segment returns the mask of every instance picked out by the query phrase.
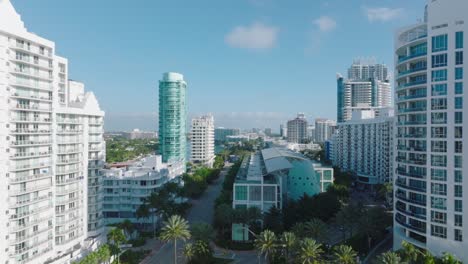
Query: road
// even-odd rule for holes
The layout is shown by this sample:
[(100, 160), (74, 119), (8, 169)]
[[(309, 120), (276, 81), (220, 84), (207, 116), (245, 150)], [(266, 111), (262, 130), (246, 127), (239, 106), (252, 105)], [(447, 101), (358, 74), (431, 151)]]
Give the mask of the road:
[[(188, 222), (191, 224), (198, 222), (204, 222), (211, 225), (213, 223), (214, 209), (214, 201), (219, 195), (222, 189), (222, 184), (230, 166), (226, 166), (222, 171), (219, 178), (214, 183), (209, 186), (201, 198), (191, 201), (192, 205), (187, 217)], [(173, 263), (174, 256), (173, 243), (166, 243), (158, 252), (152, 254), (144, 260), (141, 264), (168, 264)], [(178, 244), (178, 263), (185, 263), (182, 253), (185, 242), (179, 241)], [(239, 252), (237, 255), (240, 260), (251, 259), (255, 254), (251, 252)], [(255, 263), (257, 262), (246, 262), (242, 261), (243, 264)], [(216, 253), (218, 253), (219, 249), (215, 249)]]

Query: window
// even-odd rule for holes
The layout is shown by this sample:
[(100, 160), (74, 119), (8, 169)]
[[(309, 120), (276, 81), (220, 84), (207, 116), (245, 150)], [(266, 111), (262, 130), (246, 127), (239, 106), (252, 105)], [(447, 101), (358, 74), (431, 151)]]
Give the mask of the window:
[(462, 175), (462, 171), (460, 171), (456, 170), (454, 173), (455, 182), (458, 183), (462, 183), (463, 179)]
[(441, 54), (439, 55), (433, 55), (432, 58), (432, 67), (434, 68), (447, 66), (447, 54)]
[(440, 169), (431, 169), (431, 178), (432, 180), (441, 181), (446, 181), (447, 179), (447, 174), (446, 170)]
[(431, 113), (431, 120), (432, 124), (446, 124), (447, 122), (447, 113), (443, 112), (444, 113)]
[(247, 186), (235, 186), (235, 200), (247, 200)]
[(457, 124), (461, 124), (463, 121), (463, 113), (461, 112), (455, 112), (455, 123)]
[(447, 231), (445, 227), (435, 225), (431, 225), (431, 232), (432, 236), (443, 238), (446, 238), (447, 236)]
[(435, 195), (441, 195), (446, 196), (447, 194), (447, 185), (445, 184), (435, 183), (431, 183), (431, 193)]
[(447, 128), (445, 127), (432, 127), (431, 130), (431, 134), (432, 138), (446, 138), (447, 136)]
[(463, 196), (463, 192), (462, 187), (461, 185), (457, 185), (453, 186), (455, 187), (454, 189), (455, 197), (457, 197), (461, 198)]
[(455, 141), (455, 153), (462, 153), (462, 149), (463, 145), (462, 141)]
[(448, 37), (445, 33), (445, 35), (441, 35), (432, 37), (432, 52), (436, 52), (443, 51), (447, 50), (448, 44)]
[(463, 127), (455, 127), (455, 138), (462, 138), (463, 136)]
[(434, 166), (446, 167), (447, 161), (447, 157), (444, 155), (431, 155), (431, 165)]
[(445, 141), (432, 141), (431, 144), (431, 151), (434, 152), (441, 152), (445, 153), (447, 150), (447, 142)]
[(463, 240), (462, 230), (456, 229), (454, 231), (454, 237), (455, 241), (459, 241), (462, 242)]
[(453, 158), (455, 158), (454, 160), (455, 164), (455, 168), (462, 168), (462, 156), (456, 156)]
[(445, 213), (435, 211), (431, 211), (431, 221), (436, 223), (445, 224), (447, 223), (447, 214)]
[(457, 51), (455, 55), (456, 55), (455, 58), (455, 63), (456, 65), (460, 65), (463, 64), (463, 51)]
[(463, 225), (463, 219), (462, 215), (455, 215), (455, 226), (462, 227)]
[(447, 109), (447, 99), (445, 98), (436, 98), (431, 100), (432, 110), (443, 110)]
[(455, 200), (454, 203), (456, 213), (457, 212), (462, 212), (462, 200)]
[(456, 49), (460, 49), (463, 48), (464, 33), (462, 32), (456, 32)]
[(434, 84), (436, 85), (432, 85), (432, 96), (436, 96), (447, 95), (447, 84)]
[(438, 70), (432, 71), (432, 80), (433, 82), (438, 81), (446, 81), (447, 79), (447, 70), (445, 69), (443, 70)]
[(455, 109), (462, 109), (463, 107), (463, 98), (461, 97), (456, 97), (455, 100)]
[(431, 208), (437, 209), (446, 210), (446, 198), (431, 197)]
[(462, 82), (459, 82), (455, 83), (455, 94), (463, 94), (463, 84)]
[(458, 67), (460, 68), (455, 68), (455, 80), (459, 80), (463, 79), (463, 68)]

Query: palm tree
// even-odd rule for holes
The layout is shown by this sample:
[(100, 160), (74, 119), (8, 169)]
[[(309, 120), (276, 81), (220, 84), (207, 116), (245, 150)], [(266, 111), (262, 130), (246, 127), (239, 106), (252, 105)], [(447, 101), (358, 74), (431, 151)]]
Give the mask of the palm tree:
[(403, 241), (402, 244), (402, 260), (405, 262), (409, 263), (413, 263), (417, 262), (418, 258), (421, 253), (418, 249), (416, 249), (414, 245), (406, 241)]
[(327, 229), (327, 225), (322, 221), (319, 219), (315, 218), (305, 223), (305, 228), (306, 236), (314, 239), (318, 241), (323, 242), (324, 238), (326, 237)]
[(211, 225), (202, 222), (198, 222), (192, 224), (190, 229), (193, 240), (197, 241), (200, 240), (207, 242), (211, 241), (214, 237), (214, 231)]
[(291, 230), (295, 234), (297, 238), (304, 238), (306, 235), (306, 226), (303, 222), (299, 222), (294, 225)]
[(281, 243), (283, 246), (285, 250), (285, 253), (286, 263), (289, 263), (290, 254), (291, 254), (293, 248), (296, 246), (297, 242), (297, 238), (295, 234), (291, 232), (284, 232), (281, 238)]
[(338, 264), (355, 264), (356, 262), (357, 253), (355, 252), (351, 246), (345, 245), (340, 245), (333, 248), (333, 257), (334, 261)]
[(423, 252), (423, 264), (434, 264), (436, 263), (435, 260), (434, 256), (428, 251), (427, 250), (424, 254)]
[(323, 251), (321, 248), (321, 244), (318, 243), (314, 240), (309, 238), (305, 238), (301, 243), (300, 248), (298, 253), (298, 257), (300, 261), (300, 263), (305, 264), (316, 264), (320, 263), (321, 257), (322, 253), (323, 255)]
[(194, 245), (191, 243), (189, 243), (185, 245), (183, 253), (184, 255), (187, 259), (189, 263), (195, 256), (195, 252)]
[(458, 260), (451, 254), (447, 252), (445, 252), (441, 260), (442, 260), (441, 264), (460, 264), (463, 263)]
[(164, 224), (164, 226), (161, 231), (160, 239), (164, 241), (174, 241), (174, 263), (177, 264), (177, 240), (181, 240), (185, 241), (191, 237), (190, 231), (189, 230), (189, 226), (187, 221), (181, 217), (177, 215), (172, 215)]
[(119, 259), (120, 253), (120, 246), (124, 241), (125, 243), (125, 237), (123, 233), (122, 229), (118, 228), (114, 228), (110, 230), (111, 231), (107, 234), (107, 238), (110, 243), (112, 246), (113, 255), (117, 255), (117, 263), (120, 263)]
[(274, 254), (276, 250), (276, 241), (277, 239), (275, 233), (269, 230), (264, 230), (255, 240), (255, 246), (260, 253), (260, 255), (264, 255), (265, 256), (265, 260), (270, 259)]
[(97, 252), (97, 259), (98, 263), (107, 263), (110, 259), (111, 255), (110, 254), (110, 250), (108, 246), (109, 245), (104, 245), (100, 247)]
[(388, 251), (382, 254), (378, 257), (378, 264), (399, 264), (401, 263), (401, 259), (399, 255), (397, 253)]

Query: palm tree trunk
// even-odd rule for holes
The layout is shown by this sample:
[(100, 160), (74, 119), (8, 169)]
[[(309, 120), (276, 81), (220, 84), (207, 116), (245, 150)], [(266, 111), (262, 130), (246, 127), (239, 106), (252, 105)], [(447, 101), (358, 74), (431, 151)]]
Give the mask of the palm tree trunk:
[(174, 239), (174, 264), (177, 264), (177, 241), (178, 240)]

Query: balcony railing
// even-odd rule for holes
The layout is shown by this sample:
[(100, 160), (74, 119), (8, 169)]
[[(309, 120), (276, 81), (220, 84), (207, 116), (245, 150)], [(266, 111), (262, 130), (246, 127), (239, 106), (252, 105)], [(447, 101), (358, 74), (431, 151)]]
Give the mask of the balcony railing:
[(407, 56), (402, 56), (398, 58), (398, 63), (401, 63), (409, 60), (415, 58), (423, 56), (426, 56), (427, 54), (427, 52), (416, 52), (418, 53), (411, 54)]

